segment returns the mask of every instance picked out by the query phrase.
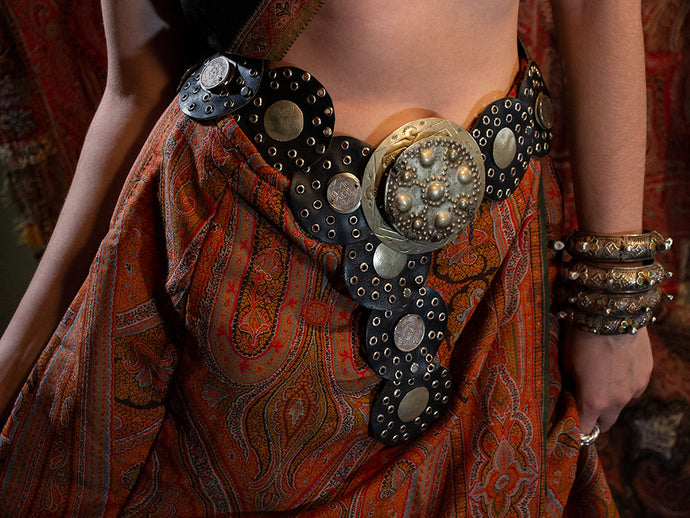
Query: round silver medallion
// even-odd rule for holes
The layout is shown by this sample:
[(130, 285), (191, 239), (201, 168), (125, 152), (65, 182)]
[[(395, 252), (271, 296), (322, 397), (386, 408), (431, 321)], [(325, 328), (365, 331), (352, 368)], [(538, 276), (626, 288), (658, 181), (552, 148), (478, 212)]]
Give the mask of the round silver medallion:
[(279, 142), (287, 142), (297, 138), (301, 133), (304, 127), (304, 117), (302, 112), (298, 105), (292, 101), (288, 100), (279, 100), (270, 105), (266, 111), (264, 118), (265, 129), (267, 134), (273, 139)]
[(404, 352), (408, 352), (413, 350), (419, 346), (424, 338), (425, 332), (425, 327), (423, 319), (418, 314), (407, 314), (402, 317), (394, 327), (394, 342), (397, 348)]
[(517, 142), (515, 134), (510, 128), (504, 126), (496, 135), (493, 145), (493, 158), (496, 166), (502, 169), (507, 168), (514, 160), (517, 150)]
[(406, 422), (412, 421), (423, 413), (427, 406), (429, 401), (429, 390), (423, 386), (415, 388), (406, 394), (399, 403), (398, 411), (398, 415), (401, 421)]
[[(482, 198), (481, 182), (477, 174), (475, 161), (462, 144), (447, 136), (432, 136), (417, 141), (401, 152), (385, 177), (385, 200), (384, 204), (386, 215), (396, 230), (408, 239), (431, 242), (440, 241), (460, 232), (471, 222)], [(469, 172), (472, 179), (468, 182), (466, 177)]]
[[(362, 182), (364, 193), (362, 206), (369, 226), (379, 239), (392, 249), (402, 253), (426, 253), (442, 247), (471, 223), (482, 200), (485, 187), (484, 165), (479, 147), (470, 134), (460, 126), (444, 119), (428, 118), (414, 121), (396, 130), (378, 146), (367, 165)], [(377, 199), (383, 193), (383, 213), (379, 208)]]
[(349, 214), (361, 206), (362, 194), (360, 180), (354, 175), (348, 172), (337, 174), (330, 179), (327, 188), (326, 196), (329, 204), (336, 212), (343, 214)]
[(538, 123), (543, 129), (548, 130), (552, 128), (554, 120), (553, 106), (550, 97), (543, 92), (540, 92), (535, 103), (535, 117)]
[(373, 259), (373, 263), (376, 273), (385, 279), (391, 279), (399, 276), (406, 266), (408, 261), (407, 255), (399, 253), (382, 243), (380, 243), (376, 248)]
[(222, 55), (219, 55), (209, 61), (203, 68), (200, 75), (199, 82), (200, 86), (205, 90), (212, 92), (221, 87), (227, 82), (231, 80), (235, 72), (235, 68), (228, 58)]

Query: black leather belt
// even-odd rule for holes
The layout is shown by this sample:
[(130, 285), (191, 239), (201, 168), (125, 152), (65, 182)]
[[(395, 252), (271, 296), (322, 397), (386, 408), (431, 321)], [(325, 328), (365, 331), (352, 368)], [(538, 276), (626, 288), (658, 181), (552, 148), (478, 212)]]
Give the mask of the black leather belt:
[(201, 122), (231, 114), (268, 163), (291, 178), (288, 204), (302, 229), (317, 240), (343, 245), (344, 281), (352, 298), (369, 310), (364, 349), (368, 365), (384, 379), (371, 409), (370, 426), (372, 435), (385, 445), (397, 445), (418, 437), (438, 418), (449, 398), (452, 384), (449, 371), (435, 362), (436, 354), (447, 333), (447, 308), (440, 293), (425, 285), (431, 261), (431, 252), (445, 245), (470, 226), (483, 199), (503, 200), (517, 188), (532, 157), (543, 157), (550, 151), (553, 114), (550, 99), (538, 66), (527, 58), (526, 50), (520, 45), (524, 65), (516, 82), (516, 95), (500, 99), (487, 106), (469, 130), (444, 119), (428, 118), (410, 122), (389, 135), (376, 149), (355, 138), (333, 136), (335, 118), (333, 105), (325, 87), (308, 72), (292, 67), (268, 69), (263, 62), (222, 54), (212, 55), (183, 79), (178, 97), (183, 113)]

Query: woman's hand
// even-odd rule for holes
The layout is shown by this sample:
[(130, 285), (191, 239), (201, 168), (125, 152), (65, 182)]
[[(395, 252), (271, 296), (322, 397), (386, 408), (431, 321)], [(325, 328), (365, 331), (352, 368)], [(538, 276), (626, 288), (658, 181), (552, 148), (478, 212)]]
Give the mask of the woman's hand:
[(633, 399), (641, 396), (649, 383), (653, 365), (651, 345), (647, 329), (643, 328), (635, 334), (608, 336), (597, 335), (569, 326), (566, 332), (562, 350), (564, 372), (575, 382), (575, 394), (582, 433), (587, 434), (591, 432), (598, 421), (601, 431), (606, 431), (614, 424), (623, 408)]

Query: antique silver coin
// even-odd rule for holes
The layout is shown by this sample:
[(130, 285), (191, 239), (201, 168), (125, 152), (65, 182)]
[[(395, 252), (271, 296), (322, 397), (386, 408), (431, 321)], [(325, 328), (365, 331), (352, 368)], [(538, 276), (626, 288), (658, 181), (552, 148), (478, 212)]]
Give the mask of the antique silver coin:
[(179, 88), (178, 99), (180, 107), (185, 114), (196, 120), (213, 120), (232, 113), (246, 105), (251, 101), (260, 85), (264, 65), (264, 61), (248, 59), (222, 54), (216, 54), (206, 59), (203, 63), (188, 72), (183, 79)]
[(424, 285), (419, 291), (419, 296), (403, 307), (393, 310), (375, 310), (370, 313), (366, 329), (366, 359), (371, 368), (381, 376), (393, 380), (402, 380), (420, 376), (431, 363), (446, 335), (447, 325), (447, 308), (439, 292)]
[(362, 173), (372, 150), (366, 143), (350, 137), (337, 136), (333, 138), (332, 143), (323, 158), (311, 166), (295, 172), (292, 177), (288, 201), (290, 208), (302, 229), (311, 236), (322, 241), (338, 244), (349, 244), (371, 236), (361, 206), (362, 197), (361, 180)]

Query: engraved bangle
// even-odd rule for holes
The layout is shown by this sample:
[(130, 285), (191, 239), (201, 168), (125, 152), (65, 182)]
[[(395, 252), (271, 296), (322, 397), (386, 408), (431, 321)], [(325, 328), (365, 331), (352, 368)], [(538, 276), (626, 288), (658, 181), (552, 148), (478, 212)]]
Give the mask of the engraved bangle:
[(668, 251), (673, 243), (672, 238), (665, 238), (659, 233), (655, 231), (648, 231), (640, 234), (610, 235), (590, 233), (575, 231), (565, 238), (564, 245), (567, 252), (574, 257), (592, 261), (613, 262), (624, 262), (647, 261), (653, 259), (656, 254)]
[(569, 282), (568, 285), (562, 289), (559, 297), (561, 302), (569, 304), (576, 310), (585, 312), (624, 317), (654, 310), (658, 305), (661, 299), (661, 288), (657, 285), (644, 292), (628, 294), (629, 293), (615, 294), (599, 291), (594, 291), (576, 286)]
[(609, 335), (636, 334), (639, 330), (655, 320), (651, 311), (625, 317), (620, 317), (576, 311), (572, 308), (568, 308), (558, 313), (558, 319), (566, 319), (579, 328), (590, 333), (601, 335)]
[(658, 284), (666, 277), (670, 277), (671, 273), (665, 271), (662, 265), (656, 259), (653, 263), (636, 266), (601, 266), (583, 261), (572, 261), (564, 266), (562, 274), (566, 279), (586, 288), (597, 291), (598, 290), (608, 293), (638, 293), (646, 291)]

